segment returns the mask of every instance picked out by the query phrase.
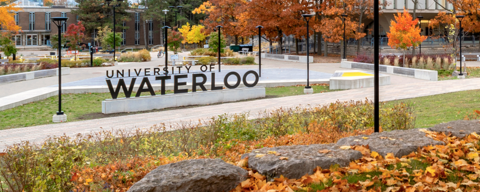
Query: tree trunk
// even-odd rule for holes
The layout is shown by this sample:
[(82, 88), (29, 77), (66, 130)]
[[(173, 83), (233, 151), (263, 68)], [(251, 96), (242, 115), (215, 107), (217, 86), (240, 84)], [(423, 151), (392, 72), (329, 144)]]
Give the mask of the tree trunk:
[(164, 44), (164, 40), (163, 31), (164, 30), (160, 29), (160, 34), (159, 32), (160, 36), (160, 44), (163, 45)]
[(328, 46), (327, 41), (324, 41), (324, 57), (327, 57), (328, 55)]
[(314, 53), (316, 53), (317, 47), (316, 46), (317, 40), (316, 42), (317, 37), (316, 32), (313, 33), (314, 37), (314, 47), (313, 45), (314, 49)]
[(280, 54), (283, 54), (283, 35), (282, 30), (278, 30), (279, 45), (280, 49)]
[[(414, 3), (413, 16), (414, 21), (416, 18), (416, 12), (418, 1), (419, 0), (412, 0), (412, 2)], [(413, 47), (412, 50), (412, 56), (415, 56), (416, 48), (415, 46), (411, 46)]]
[(296, 52), (297, 56), (299, 53), (299, 49), (298, 51), (299, 47), (298, 44), (298, 40), (296, 37), (295, 39)]
[(318, 50), (317, 54), (320, 55), (322, 54), (322, 33), (320, 32), (318, 32), (318, 36), (317, 41)]
[[(362, 21), (363, 17), (364, 11), (361, 11), (359, 18), (358, 29), (357, 28), (357, 33), (360, 33), (362, 29), (361, 28)], [(357, 57), (360, 51), (360, 44), (361, 46), (360, 42), (362, 38), (360, 39), (359, 40), (358, 38), (357, 43), (356, 51)], [(365, 1), (366, 0), (362, 0), (362, 5), (364, 5)]]
[(235, 35), (235, 45), (239, 46), (238, 45), (238, 35)]

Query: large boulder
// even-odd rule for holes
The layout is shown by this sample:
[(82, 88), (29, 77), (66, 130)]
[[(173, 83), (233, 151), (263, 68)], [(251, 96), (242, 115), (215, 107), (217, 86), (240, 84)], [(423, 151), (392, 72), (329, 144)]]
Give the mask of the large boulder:
[(227, 192), (235, 188), (239, 184), (247, 178), (248, 172), (241, 168), (227, 163), (219, 159), (197, 159), (193, 160), (188, 160), (160, 166), (146, 175), (145, 177), (133, 185), (127, 192), (209, 192)]
[(242, 155), (242, 159), (248, 157), (248, 167), (258, 171), (261, 174), (266, 176), (270, 180), (281, 175), (288, 178), (296, 179), (300, 178), (306, 174), (313, 174), (314, 169), (319, 166), (323, 169), (328, 169), (331, 165), (338, 164), (341, 166), (345, 166), (349, 165), (350, 161), (356, 160), (361, 158), (362, 154), (358, 151), (350, 149), (341, 149), (333, 144), (317, 144), (313, 145), (280, 146), (280, 147), (258, 149), (246, 154)]
[(474, 132), (475, 132), (480, 135), (480, 121), (478, 120), (460, 120), (456, 121), (451, 122), (438, 124), (428, 129), (431, 131), (438, 132), (442, 132), (446, 134), (451, 134), (459, 138), (462, 138)]
[(396, 157), (401, 157), (407, 155), (421, 147), (432, 145), (444, 145), (444, 142), (438, 141), (426, 136), (425, 132), (422, 132), (417, 129), (412, 129), (408, 130), (398, 130), (378, 133), (374, 133), (368, 136), (363, 135), (357, 136), (348, 137), (338, 140), (337, 145), (344, 146), (369, 145), (371, 151), (375, 151), (381, 155), (385, 157), (388, 153), (392, 153)]

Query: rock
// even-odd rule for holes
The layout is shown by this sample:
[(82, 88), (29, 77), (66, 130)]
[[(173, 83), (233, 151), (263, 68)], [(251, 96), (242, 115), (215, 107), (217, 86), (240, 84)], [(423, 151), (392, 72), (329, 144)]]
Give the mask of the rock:
[(187, 160), (175, 163), (160, 166), (146, 175), (145, 177), (133, 185), (127, 192), (212, 192), (227, 192), (233, 189), (243, 181), (247, 179), (248, 172), (241, 168), (227, 163), (219, 159), (197, 159), (193, 160)]
[(428, 129), (428, 130), (436, 132), (442, 132), (448, 135), (450, 133), (454, 136), (459, 137), (457, 138), (462, 138), (474, 132), (475, 132), (480, 135), (480, 121), (478, 120), (459, 120), (457, 121), (453, 121), (451, 122), (438, 124)]
[[(273, 148), (266, 148), (258, 149), (246, 154), (242, 155), (242, 159), (248, 157), (248, 166), (253, 169), (258, 171), (261, 174), (267, 176), (268, 181), (281, 175), (288, 178), (297, 179), (307, 174), (313, 174), (314, 169), (319, 166), (323, 169), (328, 169), (331, 165), (338, 164), (341, 166), (345, 166), (349, 165), (350, 161), (357, 160), (363, 156), (360, 152), (350, 149), (344, 150), (333, 144), (317, 144), (313, 145), (282, 146)], [(319, 150), (330, 151), (327, 153), (320, 153)]]
[(444, 145), (444, 143), (440, 141), (437, 141), (429, 137), (427, 137), (425, 133), (420, 131), (417, 129), (412, 129), (410, 130), (398, 130), (386, 132), (377, 133), (367, 136), (356, 136), (343, 138), (338, 141), (336, 145), (342, 146), (346, 145), (350, 146), (361, 145), (369, 145), (371, 151), (376, 151), (381, 155), (385, 157), (388, 153), (393, 153), (395, 157), (401, 157), (410, 153), (417, 150), (417, 148), (432, 145)]

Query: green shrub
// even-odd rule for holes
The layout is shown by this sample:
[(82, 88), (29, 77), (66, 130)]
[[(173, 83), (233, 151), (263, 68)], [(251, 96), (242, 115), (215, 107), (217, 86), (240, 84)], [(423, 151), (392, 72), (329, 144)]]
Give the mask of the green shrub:
[(58, 60), (49, 58), (40, 58), (42, 59), (38, 59), (37, 62), (38, 63), (42, 63), (53, 64), (57, 64), (58, 62)]
[(72, 67), (70, 68), (83, 67), (90, 66), (90, 60), (79, 60), (75, 61), (67, 60), (62, 60), (62, 67)]
[(253, 57), (245, 57), (241, 59), (240, 63), (243, 64), (255, 64), (255, 58)]
[(198, 63), (202, 65), (207, 65), (211, 63), (211, 62), (215, 62), (217, 58), (213, 57), (202, 57), (198, 59)]
[(93, 60), (93, 65), (96, 66), (102, 66), (102, 64), (106, 62), (106, 60), (100, 57), (98, 57)]
[(198, 48), (196, 49), (190, 52), (192, 53), (189, 53), (193, 56), (200, 56), (205, 54), (205, 52), (209, 49), (200, 48)]
[(240, 58), (229, 58), (225, 60), (225, 63), (228, 64), (240, 64)]

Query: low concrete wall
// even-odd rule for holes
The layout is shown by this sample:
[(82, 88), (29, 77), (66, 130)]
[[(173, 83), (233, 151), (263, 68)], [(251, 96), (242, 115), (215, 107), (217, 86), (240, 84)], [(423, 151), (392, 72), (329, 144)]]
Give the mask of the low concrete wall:
[(102, 113), (106, 114), (126, 112), (132, 112), (145, 111), (175, 107), (198, 105), (205, 105), (218, 103), (231, 102), (265, 97), (265, 87), (255, 87), (253, 88), (242, 88), (213, 91), (197, 92), (193, 93), (173, 94), (162, 95), (133, 98), (109, 99), (102, 101)]
[[(290, 61), (305, 63), (307, 63), (307, 56), (290, 55), (276, 54), (269, 54), (263, 53), (261, 54), (262, 58), (271, 59), (279, 60)], [(313, 63), (313, 56), (310, 56), (310, 63)]]
[[(379, 71), (392, 74), (403, 75), (419, 79), (427, 80), (432, 81), (438, 81), (438, 72), (434, 70), (417, 69), (413, 68), (409, 68), (392, 66), (380, 65), (379, 67)], [(374, 64), (354, 62), (344, 61), (343, 61), (342, 60), (341, 65), (342, 68), (357, 69), (374, 70)]]
[[(1, 75), (0, 78), (0, 84), (3, 83), (7, 83), (19, 81), (23, 81), (41, 78), (54, 76), (58, 76), (58, 69), (47, 69), (45, 70), (41, 70), (29, 72), (20, 73), (5, 75)], [(69, 67), (62, 67), (62, 75), (67, 75), (71, 72)]]
[[(370, 77), (332, 77), (330, 80), (330, 90), (337, 90), (354, 89), (370, 87), (374, 87), (374, 77), (368, 76)], [(379, 82), (380, 86), (389, 85), (390, 83), (390, 76), (382, 75), (379, 78)]]

